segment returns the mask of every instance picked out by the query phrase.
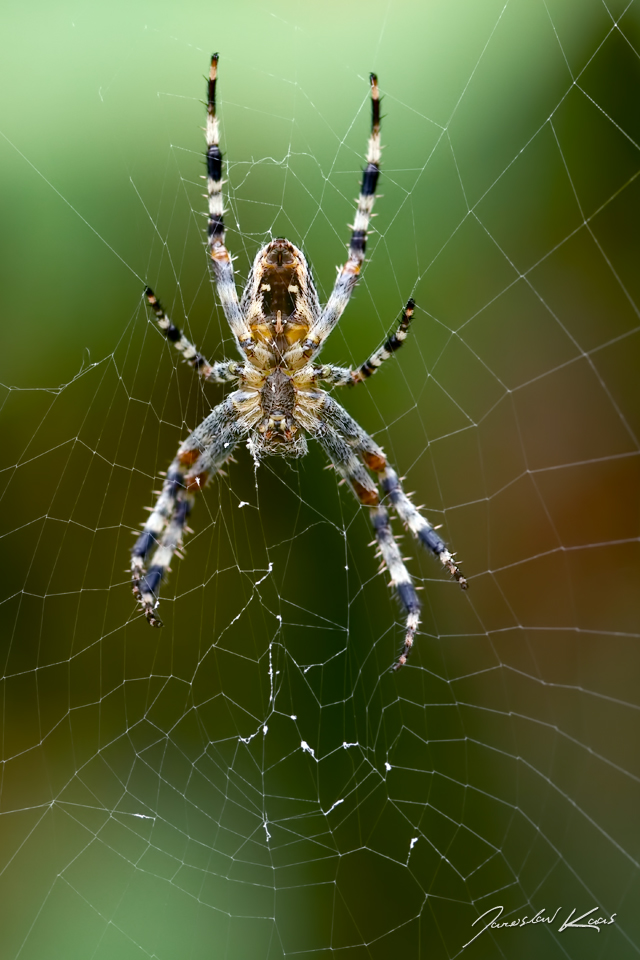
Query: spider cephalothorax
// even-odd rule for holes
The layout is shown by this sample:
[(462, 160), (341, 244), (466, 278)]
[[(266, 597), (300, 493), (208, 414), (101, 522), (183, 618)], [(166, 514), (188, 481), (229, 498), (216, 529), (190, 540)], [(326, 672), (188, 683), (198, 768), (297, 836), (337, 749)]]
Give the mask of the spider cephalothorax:
[(307, 452), (307, 436), (315, 438), (363, 505), (369, 509), (380, 553), (406, 614), (405, 643), (396, 667), (406, 662), (419, 622), (420, 606), (414, 586), (392, 532), (387, 506), (391, 504), (413, 536), (435, 555), (464, 589), (468, 585), (443, 541), (408, 496), (381, 448), (320, 385), (337, 386), (362, 383), (404, 342), (413, 313), (414, 300), (407, 301), (397, 330), (358, 370), (316, 363), (317, 355), (345, 309), (363, 263), (380, 162), (380, 124), (378, 80), (371, 74), (372, 128), (347, 261), (339, 272), (327, 305), (321, 307), (305, 257), (301, 251), (286, 239), (276, 238), (259, 250), (240, 301), (237, 296), (231, 259), (225, 245), (222, 192), (222, 164), (215, 100), (218, 55), (213, 55), (209, 80), (207, 129), (208, 239), (211, 266), (221, 303), (242, 360), (209, 363), (170, 321), (150, 288), (145, 292), (161, 330), (205, 380), (237, 386), (180, 445), (149, 517), (133, 548), (131, 565), (133, 589), (150, 624), (162, 626), (156, 614), (159, 587), (173, 555), (180, 547), (196, 492), (202, 489), (229, 459), (238, 443), (244, 440), (256, 461), (265, 454), (299, 458)]

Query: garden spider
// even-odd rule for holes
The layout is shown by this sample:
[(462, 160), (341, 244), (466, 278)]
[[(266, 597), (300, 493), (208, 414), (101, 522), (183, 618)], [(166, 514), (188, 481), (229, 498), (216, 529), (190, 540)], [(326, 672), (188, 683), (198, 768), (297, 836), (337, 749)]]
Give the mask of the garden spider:
[[(320, 385), (339, 386), (363, 382), (404, 343), (414, 310), (414, 300), (408, 300), (396, 332), (357, 370), (313, 362), (343, 313), (361, 271), (379, 171), (380, 155), (380, 104), (377, 77), (371, 73), (372, 128), (347, 262), (341, 267), (328, 302), (322, 309), (303, 253), (286, 239), (276, 238), (259, 250), (240, 301), (237, 296), (231, 259), (224, 242), (222, 159), (215, 99), (218, 54), (211, 56), (206, 130), (208, 205), (208, 243), (211, 267), (222, 307), (242, 359), (209, 363), (171, 322), (151, 289), (144, 291), (161, 331), (205, 381), (235, 384), (235, 388), (203, 421), (180, 446), (149, 517), (132, 550), (131, 569), (134, 592), (151, 626), (162, 626), (156, 614), (159, 587), (174, 553), (179, 551), (196, 492), (202, 489), (230, 458), (237, 444), (244, 438), (256, 462), (265, 454), (299, 458), (307, 452), (306, 434), (318, 441), (343, 479), (347, 480), (360, 502), (369, 509), (381, 557), (406, 615), (404, 646), (395, 668), (405, 664), (419, 623), (420, 603), (392, 531), (387, 504), (391, 505), (414, 537), (436, 556), (463, 589), (468, 585), (442, 539), (411, 501), (380, 447)], [(372, 474), (376, 474), (383, 492), (382, 499)]]

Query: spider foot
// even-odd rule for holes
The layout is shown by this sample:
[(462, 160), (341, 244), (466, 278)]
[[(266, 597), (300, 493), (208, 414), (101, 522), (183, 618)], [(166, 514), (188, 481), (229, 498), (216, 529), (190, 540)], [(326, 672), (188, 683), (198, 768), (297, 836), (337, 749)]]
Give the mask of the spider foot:
[(456, 564), (451, 553), (445, 549), (438, 555), (441, 562), (449, 572), (454, 579), (459, 583), (461, 588), (465, 590), (468, 589), (468, 582)]
[(156, 615), (155, 610), (158, 604), (156, 593), (162, 576), (162, 571), (152, 567), (146, 574), (136, 569), (132, 570), (132, 593), (142, 608), (146, 618), (150, 625), (159, 628), (164, 626), (163, 621)]
[(163, 621), (155, 615), (153, 608), (151, 608), (141, 599), (141, 604), (147, 620), (150, 625), (157, 628), (162, 628), (164, 625)]
[(417, 612), (409, 614), (407, 618), (405, 639), (404, 646), (398, 661), (394, 664), (392, 669), (396, 671), (406, 664), (409, 653), (413, 646), (414, 639), (419, 623), (419, 614)]

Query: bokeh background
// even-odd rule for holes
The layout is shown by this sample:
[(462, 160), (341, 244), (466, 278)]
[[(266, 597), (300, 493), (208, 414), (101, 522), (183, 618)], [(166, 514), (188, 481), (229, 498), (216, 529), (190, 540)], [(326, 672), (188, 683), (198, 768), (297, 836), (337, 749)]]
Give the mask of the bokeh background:
[[(640, 282), (638, 269), (640, 5), (626, 0), (392, 0), (365, 4), (115, 3), (31, 3), (3, 9), (1, 155), (2, 437), (2, 705), (0, 953), (11, 960), (199, 958), (455, 958), (478, 930), (477, 916), (503, 905), (503, 920), (559, 911), (556, 923), (488, 931), (463, 950), (467, 957), (637, 957), (640, 942), (638, 902), (638, 365)], [(411, 571), (424, 587), (422, 631), (409, 666), (391, 674), (402, 636), (401, 617), (372, 554), (368, 522), (313, 447), (304, 462), (265, 461), (256, 472), (246, 450), (198, 502), (185, 561), (176, 562), (162, 599), (163, 631), (152, 631), (136, 612), (126, 570), (131, 539), (179, 442), (223, 395), (219, 387), (203, 388), (157, 333), (141, 300), (145, 282), (156, 288), (174, 319), (213, 360), (231, 352), (230, 338), (210, 283), (202, 240), (203, 79), (212, 50), (220, 51), (220, 100), (229, 194), (228, 233), (240, 282), (261, 242), (280, 234), (305, 247), (324, 298), (344, 255), (368, 127), (367, 73), (377, 70), (384, 96), (384, 167), (365, 276), (323, 357), (358, 364), (380, 343), (411, 293), (418, 303), (410, 344), (368, 386), (340, 397), (385, 449), (460, 558), (471, 585), (466, 596), (404, 538)], [(600, 930), (559, 930), (560, 919), (592, 909), (613, 922)]]

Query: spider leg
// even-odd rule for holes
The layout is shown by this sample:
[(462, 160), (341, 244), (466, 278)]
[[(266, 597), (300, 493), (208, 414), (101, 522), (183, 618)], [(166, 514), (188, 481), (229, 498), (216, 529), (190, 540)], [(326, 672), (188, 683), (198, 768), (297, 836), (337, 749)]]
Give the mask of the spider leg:
[(207, 168), (208, 226), (207, 231), (210, 254), (210, 264), (223, 310), (232, 332), (241, 350), (246, 354), (250, 354), (254, 343), (250, 328), (241, 311), (234, 279), (233, 267), (229, 253), (224, 243), (225, 236), (222, 167), (222, 154), (219, 147), (219, 122), (217, 117), (215, 96), (217, 72), (218, 54), (214, 54), (211, 59), (210, 73), (208, 82), (207, 121), (205, 131), (207, 148), (206, 155)]
[(413, 315), (415, 304), (411, 297), (404, 308), (399, 326), (388, 338), (382, 346), (372, 354), (370, 358), (353, 373), (353, 383), (361, 382), (373, 375), (382, 364), (388, 359), (402, 346), (406, 338)]
[(237, 380), (242, 370), (242, 364), (234, 361), (227, 361), (211, 363), (201, 354), (197, 350), (178, 328), (172, 323), (151, 288), (147, 287), (144, 292), (148, 302), (154, 312), (157, 323), (162, 332), (183, 357), (204, 380), (216, 383), (223, 383)]
[(403, 344), (406, 338), (413, 314), (415, 305), (413, 299), (409, 299), (404, 309), (400, 323), (394, 333), (390, 335), (384, 344), (374, 352), (368, 360), (355, 370), (329, 364), (317, 367), (315, 371), (315, 379), (337, 386), (352, 385), (363, 382), (375, 373), (379, 367), (397, 351)]
[(376, 469), (379, 474), (381, 485), (399, 516), (413, 535), (427, 550), (431, 551), (459, 584), (461, 588), (466, 590), (468, 586), (467, 579), (463, 576), (454, 559), (454, 555), (449, 551), (445, 543), (435, 529), (412, 502), (404, 490), (400, 480), (393, 469), (383, 456), (385, 466), (380, 469), (377, 465), (371, 469)]
[(353, 224), (347, 262), (340, 268), (331, 294), (318, 322), (312, 326), (304, 345), (306, 354), (310, 356), (318, 351), (319, 347), (336, 325), (345, 309), (358, 279), (362, 264), (364, 260), (368, 232), (378, 178), (381, 155), (380, 130), (380, 102), (377, 76), (373, 72), (370, 76), (372, 116), (371, 130), (366, 158), (366, 165), (363, 172), (355, 219)]
[(428, 520), (424, 517), (405, 492), (397, 475), (388, 462), (381, 448), (333, 398), (327, 395), (324, 400), (323, 414), (327, 421), (346, 438), (352, 447), (359, 455), (367, 468), (378, 475), (383, 489), (397, 513), (415, 538), (427, 549), (431, 551), (464, 590), (468, 587), (467, 581), (453, 560), (453, 556)]
[[(194, 501), (193, 494), (187, 491), (185, 476), (178, 456), (172, 463), (158, 500), (132, 551), (131, 570), (134, 596), (138, 599), (151, 626), (161, 627), (163, 623), (155, 613), (160, 584), (174, 553), (181, 546), (185, 526)], [(152, 554), (151, 564), (146, 568), (147, 557)]]
[(372, 509), (371, 518), (382, 559), (391, 576), (391, 584), (395, 589), (406, 616), (404, 644), (398, 660), (392, 669), (396, 670), (405, 664), (413, 645), (415, 634), (420, 622), (420, 604), (413, 581), (402, 557), (392, 530), (389, 514), (384, 506), (380, 505)]
[(389, 514), (385, 506), (380, 503), (380, 495), (377, 487), (349, 440), (338, 430), (329, 427), (318, 433), (317, 438), (334, 464), (338, 473), (349, 482), (362, 505), (372, 508), (370, 515), (383, 563), (391, 575), (390, 585), (394, 587), (405, 613), (405, 638), (403, 648), (395, 670), (404, 664), (413, 644), (416, 631), (419, 625), (420, 603), (410, 574), (403, 559), (392, 530)]
[(378, 475), (382, 488), (395, 510), (415, 538), (436, 557), (465, 590), (468, 586), (466, 578), (462, 575), (445, 543), (403, 490), (400, 480), (389, 464), (381, 448), (332, 397), (326, 395), (323, 406), (323, 419), (326, 425), (317, 437), (340, 473), (350, 484), (361, 503), (372, 508), (371, 517), (383, 561), (389, 571), (406, 615), (406, 629), (404, 646), (395, 669), (403, 665), (413, 644), (413, 640), (419, 621), (420, 606), (413, 582), (395, 541), (386, 507), (381, 504), (377, 487), (366, 469)]
[(131, 569), (133, 592), (140, 603), (149, 623), (154, 626), (162, 626), (162, 622), (155, 614), (160, 584), (168, 569), (172, 556), (181, 547), (186, 523), (194, 501), (194, 494), (205, 486), (231, 455), (243, 431), (239, 428), (232, 394), (216, 407), (181, 445), (169, 469), (161, 491), (146, 523), (133, 548), (131, 555)]

